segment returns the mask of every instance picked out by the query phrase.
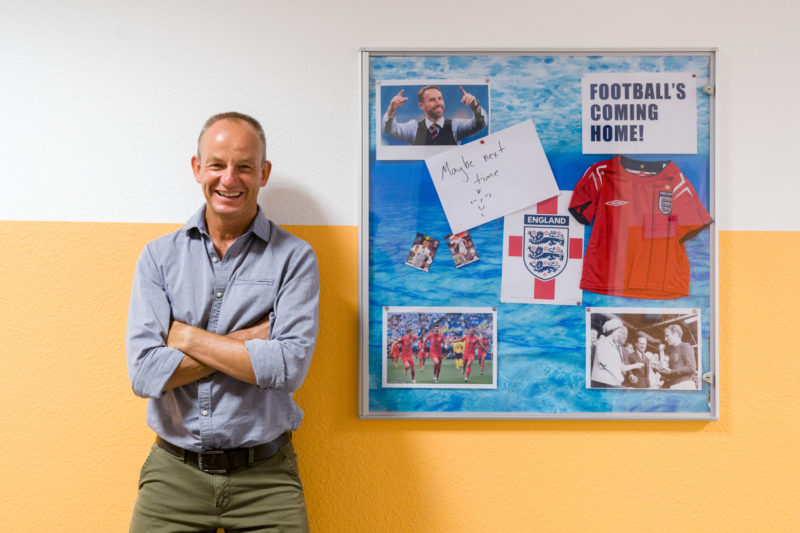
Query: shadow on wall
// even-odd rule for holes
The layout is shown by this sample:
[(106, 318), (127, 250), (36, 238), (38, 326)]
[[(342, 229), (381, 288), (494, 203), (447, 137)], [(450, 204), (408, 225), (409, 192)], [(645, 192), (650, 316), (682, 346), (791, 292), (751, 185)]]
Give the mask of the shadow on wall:
[(325, 224), (325, 213), (315, 201), (313, 195), (301, 186), (299, 181), (285, 175), (273, 174), (267, 185), (259, 192), (259, 203), (269, 219), (281, 225), (286, 224), (303, 224), (318, 225)]

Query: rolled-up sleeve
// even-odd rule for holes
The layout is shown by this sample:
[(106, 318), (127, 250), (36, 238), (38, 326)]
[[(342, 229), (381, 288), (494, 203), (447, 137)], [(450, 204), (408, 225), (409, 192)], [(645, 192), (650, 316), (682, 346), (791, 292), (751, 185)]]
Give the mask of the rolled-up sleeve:
[(269, 340), (253, 339), (245, 342), (259, 388), (292, 391), (297, 390), (303, 382), (312, 358), (318, 330), (319, 275), (316, 257), (311, 247), (307, 243), (291, 256), (275, 300)]
[(140, 397), (156, 398), (160, 397), (167, 382), (174, 372), (184, 355), (181, 351), (165, 346), (171, 318), (171, 309), (161, 276), (148, 245), (141, 253), (134, 276), (128, 318), (126, 337), (127, 363), (128, 371), (134, 393)]

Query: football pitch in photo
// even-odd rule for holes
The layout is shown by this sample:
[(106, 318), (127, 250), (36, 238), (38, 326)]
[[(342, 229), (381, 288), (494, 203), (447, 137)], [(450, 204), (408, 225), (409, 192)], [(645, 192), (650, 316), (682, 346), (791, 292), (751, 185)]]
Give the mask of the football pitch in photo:
[[(484, 385), (493, 383), (493, 360), (487, 358), (484, 368), (483, 375), (481, 375), (480, 363), (477, 357), (473, 363), (468, 382), (465, 384), (461, 368), (456, 368), (456, 359), (445, 359), (439, 375), (439, 383), (435, 385), (433, 375), (433, 363), (430, 359), (426, 360), (423, 369), (419, 370), (419, 362), (415, 358), (416, 384), (429, 384), (433, 386), (442, 385)], [(393, 359), (389, 358), (387, 362), (387, 383), (411, 383), (410, 369), (405, 375), (402, 360), (398, 360), (398, 367), (394, 366)]]

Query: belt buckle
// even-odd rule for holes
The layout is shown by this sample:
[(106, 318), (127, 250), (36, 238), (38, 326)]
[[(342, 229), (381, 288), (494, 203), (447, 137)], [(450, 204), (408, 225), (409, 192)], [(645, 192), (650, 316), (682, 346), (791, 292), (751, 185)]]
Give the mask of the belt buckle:
[[(198, 468), (202, 471), (207, 473), (216, 474), (224, 474), (228, 472), (228, 467), (221, 469), (207, 468), (204, 462), (204, 456), (217, 456), (221, 456), (227, 459), (227, 457), (224, 450), (209, 450), (209, 451), (198, 453)], [(208, 462), (215, 462), (209, 457)]]

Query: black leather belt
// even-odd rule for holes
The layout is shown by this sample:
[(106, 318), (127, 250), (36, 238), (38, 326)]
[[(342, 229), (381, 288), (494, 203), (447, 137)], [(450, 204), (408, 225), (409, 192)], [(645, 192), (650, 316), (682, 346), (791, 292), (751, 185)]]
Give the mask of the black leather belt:
[(269, 442), (250, 448), (242, 448), (226, 450), (210, 450), (199, 453), (187, 450), (174, 445), (157, 436), (156, 444), (166, 451), (180, 458), (185, 462), (194, 466), (207, 473), (218, 474), (226, 474), (241, 468), (250, 466), (254, 463), (274, 456), (278, 450), (291, 440), (291, 433), (286, 432)]

